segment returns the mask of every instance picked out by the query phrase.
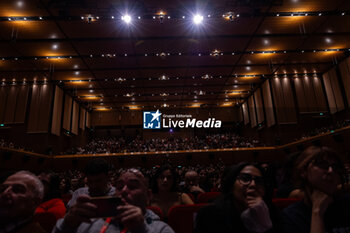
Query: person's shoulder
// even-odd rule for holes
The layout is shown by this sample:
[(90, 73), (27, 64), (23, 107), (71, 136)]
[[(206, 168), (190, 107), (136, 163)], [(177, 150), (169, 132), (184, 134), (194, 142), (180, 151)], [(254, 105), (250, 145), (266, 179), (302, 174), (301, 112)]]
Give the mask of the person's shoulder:
[(88, 187), (83, 187), (79, 188), (73, 192), (73, 196), (74, 195), (89, 194)]
[(307, 206), (303, 201), (299, 201), (295, 203), (294, 203), (283, 209), (283, 217), (284, 221), (293, 221), (298, 219), (300, 220), (309, 218), (311, 215), (311, 207)]
[(145, 218), (145, 222), (147, 226), (150, 230), (150, 232), (159, 233), (174, 233), (174, 232), (168, 224), (160, 220), (159, 216), (157, 215), (152, 211), (147, 209), (144, 218)]

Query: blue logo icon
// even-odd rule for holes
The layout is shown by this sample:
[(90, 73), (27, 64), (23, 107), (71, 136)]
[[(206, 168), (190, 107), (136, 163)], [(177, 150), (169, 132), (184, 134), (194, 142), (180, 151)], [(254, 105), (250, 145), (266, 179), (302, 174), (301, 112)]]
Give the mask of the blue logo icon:
[(151, 111), (147, 111), (143, 112), (143, 129), (160, 129), (161, 127), (161, 117), (160, 117), (162, 113), (159, 112), (159, 110), (155, 111), (157, 112)]

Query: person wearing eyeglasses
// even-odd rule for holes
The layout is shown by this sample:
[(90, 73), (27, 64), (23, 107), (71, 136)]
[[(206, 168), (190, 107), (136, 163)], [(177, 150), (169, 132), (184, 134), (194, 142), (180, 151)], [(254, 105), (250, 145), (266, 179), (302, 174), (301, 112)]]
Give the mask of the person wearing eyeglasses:
[(284, 227), (286, 233), (325, 233), (350, 232), (350, 196), (340, 194), (339, 190), (346, 181), (344, 174), (344, 166), (338, 154), (333, 149), (326, 147), (319, 147), (313, 146), (308, 148), (301, 154), (296, 163), (295, 176), (297, 185), (304, 193), (304, 198), (302, 201), (295, 203), (284, 209)]
[(267, 186), (264, 179), (264, 171), (259, 165), (248, 163), (240, 163), (229, 170), (224, 177), (222, 187), (222, 194), (214, 203), (204, 207), (198, 213), (195, 223), (195, 233), (227, 233), (231, 232), (240, 233), (247, 233), (253, 232), (257, 233), (270, 232), (282, 233), (280, 222), (275, 210), (271, 206), (266, 188)]

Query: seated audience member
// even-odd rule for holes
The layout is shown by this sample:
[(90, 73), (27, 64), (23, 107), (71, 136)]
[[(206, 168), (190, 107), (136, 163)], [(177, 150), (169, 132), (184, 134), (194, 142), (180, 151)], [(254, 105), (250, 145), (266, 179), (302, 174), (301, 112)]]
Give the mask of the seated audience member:
[(185, 172), (185, 183), (182, 191), (185, 193), (189, 193), (193, 195), (195, 198), (199, 195), (198, 194), (206, 192), (199, 186), (199, 176), (197, 172), (193, 170), (192, 170)]
[(71, 189), (71, 183), (68, 177), (63, 177), (60, 182), (59, 189), (60, 187), (60, 192), (61, 196), (64, 195), (72, 195), (73, 193), (73, 191)]
[(193, 204), (193, 202), (188, 195), (184, 193), (178, 192), (177, 183), (177, 178), (176, 174), (172, 168), (168, 165), (164, 165), (157, 170), (152, 180), (152, 188), (153, 196), (151, 202), (151, 206), (155, 206), (159, 207), (162, 211), (166, 218), (168, 211), (172, 206), (184, 204)]
[(43, 201), (37, 208), (35, 212), (36, 214), (45, 213), (49, 213), (54, 215), (57, 221), (60, 218), (64, 217), (64, 216), (66, 212), (66, 208), (64, 203), (61, 198), (59, 186), (60, 184), (60, 180), (57, 174), (53, 173), (41, 173), (38, 178), (40, 179), (44, 186), (44, 196)]
[(297, 161), (295, 174), (297, 179), (297, 184), (304, 192), (304, 200), (296, 203), (284, 209), (285, 218), (284, 222), (285, 232), (289, 233), (323, 233), (350, 232), (350, 200), (349, 196), (337, 195), (339, 185), (344, 184), (344, 179), (343, 175), (344, 169), (343, 164), (339, 158), (337, 153), (331, 149), (326, 147), (317, 147), (313, 146), (308, 148), (302, 153)]
[(294, 152), (296, 153), (292, 153), (287, 156), (282, 167), (279, 171), (277, 177), (278, 187), (276, 193), (276, 197), (279, 198), (303, 198), (303, 192), (299, 189), (296, 188), (294, 183), (293, 180), (293, 171), (295, 167), (296, 163), (297, 160), (300, 155), (300, 152)]
[(264, 172), (262, 168), (256, 165), (248, 163), (240, 163), (229, 170), (223, 178), (222, 191), (222, 195), (211, 204), (202, 208), (198, 213), (196, 218), (195, 229), (195, 233), (227, 233), (231, 232), (240, 233), (253, 233), (272, 232), (281, 233), (281, 226), (276, 213), (271, 207), (271, 203), (265, 195)]
[(21, 171), (10, 176), (4, 181), (0, 187), (0, 232), (17, 233), (26, 233), (33, 232), (37, 233), (46, 232), (38, 224), (33, 221), (34, 212), (36, 208), (42, 200), (44, 192), (43, 184), (40, 181), (34, 174), (26, 171)]
[(108, 177), (109, 167), (107, 161), (103, 159), (94, 159), (89, 161), (89, 162), (85, 168), (85, 173), (87, 181), (87, 187), (83, 187), (78, 189), (74, 192), (70, 201), (68, 202), (67, 207), (69, 208), (74, 205), (77, 199), (81, 195), (87, 195), (91, 197), (104, 196), (115, 196), (115, 187), (112, 186), (109, 181), (109, 175)]
[(116, 195), (121, 198), (123, 204), (117, 207), (118, 214), (114, 217), (105, 219), (100, 218), (96, 218), (96, 205), (90, 202), (91, 198), (85, 195), (78, 197), (76, 204), (71, 208), (63, 219), (59, 219), (52, 233), (77, 232), (103, 232), (107, 233), (118, 232), (145, 233), (173, 233), (173, 230), (165, 223), (161, 221), (158, 216), (151, 211), (146, 209), (146, 206), (149, 200), (150, 191), (147, 186), (147, 181), (141, 172), (135, 169), (129, 169), (121, 174), (116, 183)]

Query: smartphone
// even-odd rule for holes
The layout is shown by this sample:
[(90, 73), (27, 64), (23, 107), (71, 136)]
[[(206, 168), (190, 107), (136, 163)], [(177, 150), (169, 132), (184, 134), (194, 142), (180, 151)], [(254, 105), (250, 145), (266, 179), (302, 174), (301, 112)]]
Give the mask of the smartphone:
[(115, 216), (118, 214), (117, 209), (118, 206), (121, 205), (122, 202), (120, 198), (119, 197), (107, 196), (104, 196), (100, 197), (91, 197), (91, 201), (89, 201), (97, 206), (97, 216), (95, 217), (110, 217)]

